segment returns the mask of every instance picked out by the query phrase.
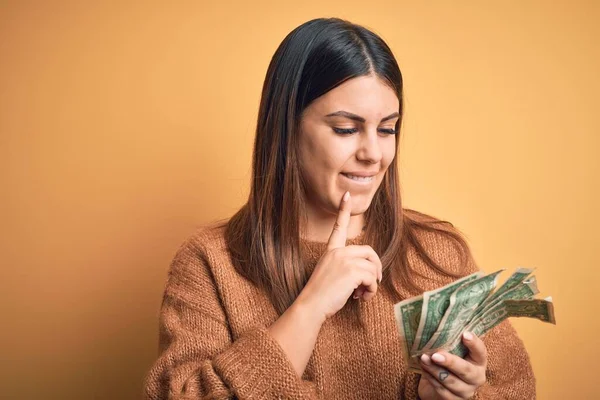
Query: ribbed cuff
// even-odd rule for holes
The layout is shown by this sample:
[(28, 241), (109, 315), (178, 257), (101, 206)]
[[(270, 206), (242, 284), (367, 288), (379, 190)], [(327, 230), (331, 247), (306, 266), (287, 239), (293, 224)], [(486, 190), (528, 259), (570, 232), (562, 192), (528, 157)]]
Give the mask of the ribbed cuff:
[(213, 365), (215, 370), (233, 391), (240, 400), (247, 399), (316, 399), (316, 387), (312, 382), (304, 381), (299, 378), (287, 356), (281, 347), (269, 333), (266, 327), (257, 327), (246, 332), (224, 351), (213, 358)]

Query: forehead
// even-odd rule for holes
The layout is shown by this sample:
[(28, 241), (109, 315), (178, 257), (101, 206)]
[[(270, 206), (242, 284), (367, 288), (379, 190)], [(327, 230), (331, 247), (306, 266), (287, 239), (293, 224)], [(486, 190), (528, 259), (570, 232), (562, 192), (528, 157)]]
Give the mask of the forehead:
[(362, 116), (368, 120), (377, 120), (394, 112), (399, 110), (399, 101), (394, 90), (379, 78), (372, 76), (360, 76), (362, 77), (353, 78), (336, 87), (314, 101), (309, 107), (314, 112), (321, 115), (325, 115), (335, 111), (342, 110), (348, 111)]

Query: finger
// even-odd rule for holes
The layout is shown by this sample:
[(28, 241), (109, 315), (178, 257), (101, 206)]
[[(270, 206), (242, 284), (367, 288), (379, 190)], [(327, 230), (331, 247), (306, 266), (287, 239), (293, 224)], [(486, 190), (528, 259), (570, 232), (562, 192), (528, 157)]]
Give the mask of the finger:
[(485, 345), (483, 341), (477, 336), (470, 332), (464, 332), (462, 338), (463, 343), (469, 350), (469, 354), (466, 359), (472, 361), (474, 364), (485, 367), (487, 364), (487, 350)]
[(423, 370), (421, 375), (421, 379), (425, 378), (430, 384), (434, 389), (439, 396), (443, 399), (451, 399), (449, 400), (460, 399), (456, 395), (449, 390), (442, 384), (431, 374), (427, 370)]
[(361, 258), (355, 258), (347, 261), (348, 264), (351, 265), (352, 271), (358, 268), (367, 272), (371, 274), (375, 281), (377, 282), (379, 275), (380, 270), (378, 265), (367, 259)]
[[(353, 271), (355, 268), (359, 268), (371, 274), (376, 285), (378, 286), (379, 284), (378, 280), (381, 273), (381, 269), (379, 265), (373, 262), (369, 259), (357, 257), (358, 258), (350, 258), (345, 260), (347, 264)], [(356, 288), (353, 293), (353, 298), (357, 299), (362, 297), (364, 300), (368, 300), (374, 296), (375, 294), (364, 297), (363, 295), (368, 291), (363, 282), (361, 282)], [(362, 252), (361, 254), (370, 254), (368, 251), (366, 252), (361, 249), (354, 249), (354, 253), (355, 251)], [(353, 246), (348, 246), (343, 249), (346, 251)], [(369, 248), (374, 254), (374, 252), (370, 246), (362, 246)], [(351, 254), (353, 252), (351, 248), (350, 250)]]
[(350, 245), (345, 247), (345, 254), (350, 257), (364, 258), (370, 261), (376, 265), (378, 270), (378, 275), (379, 283), (381, 283), (382, 277), (382, 263), (380, 258), (373, 248), (368, 245)]
[(476, 365), (469, 361), (452, 354), (444, 350), (440, 350), (432, 355), (431, 358), (436, 365), (448, 370), (460, 379), (468, 384), (479, 386), (485, 378), (485, 373), (481, 366)]
[[(375, 296), (378, 289), (377, 280), (376, 276), (371, 269), (367, 266), (361, 266), (360, 269), (356, 271), (357, 275), (357, 289), (363, 291), (362, 296), (363, 300), (369, 300)], [(363, 262), (368, 263), (367, 260)]]
[(358, 299), (362, 297), (365, 291), (363, 286), (360, 286), (360, 287), (354, 290), (353, 295), (353, 299)]
[[(367, 290), (364, 290), (361, 296), (361, 297), (364, 301), (368, 301), (375, 297), (376, 295), (377, 289), (373, 291), (368, 288), (365, 289)], [(374, 287), (376, 288), (377, 286), (376, 280), (373, 284)]]
[(327, 249), (328, 251), (336, 248), (345, 247), (347, 236), (347, 231), (350, 219), (351, 202), (350, 193), (348, 190), (342, 198), (339, 209), (338, 215), (328, 242)]
[[(357, 258), (350, 261), (352, 272), (356, 273), (356, 270), (360, 269), (368, 274), (366, 276), (372, 280), (376, 280), (377, 269), (375, 265), (371, 262), (363, 258)], [(357, 285), (353, 292), (353, 299), (363, 298), (363, 295), (367, 292), (367, 288), (365, 284), (364, 276), (361, 274), (355, 278), (354, 284)]]
[(469, 397), (474, 393), (475, 387), (465, 382), (444, 367), (437, 365), (431, 359), (428, 355), (425, 354), (420, 357), (420, 363), (423, 370), (431, 374), (433, 378), (454, 395), (462, 398)]

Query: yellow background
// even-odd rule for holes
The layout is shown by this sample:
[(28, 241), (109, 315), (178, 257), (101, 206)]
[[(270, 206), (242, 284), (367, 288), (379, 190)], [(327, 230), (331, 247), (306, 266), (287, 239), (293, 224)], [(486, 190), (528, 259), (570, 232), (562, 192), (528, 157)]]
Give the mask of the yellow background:
[(542, 296), (552, 295), (556, 305), (557, 327), (536, 321), (513, 320), (529, 351), (537, 378), (539, 399), (593, 398), (597, 388), (598, 279), (599, 170), (600, 12), (599, 2), (567, 1), (426, 2), (404, 1), (306, 1), (299, 2), (167, 3), (140, 2), (109, 6), (82, 2), (2, 2), (0, 6), (0, 73), (1, 273), (0, 386), (7, 399), (138, 399), (143, 377), (156, 356), (158, 313), (167, 267), (178, 245), (197, 225), (232, 214), (247, 198), (253, 137), (261, 87), (270, 58), (286, 34), (306, 20), (324, 16), (339, 16), (371, 28), (387, 41), (395, 53), (405, 79), (406, 110), (400, 165), (405, 205), (451, 221), (466, 233), (478, 263), (487, 271), (522, 266), (535, 267)]

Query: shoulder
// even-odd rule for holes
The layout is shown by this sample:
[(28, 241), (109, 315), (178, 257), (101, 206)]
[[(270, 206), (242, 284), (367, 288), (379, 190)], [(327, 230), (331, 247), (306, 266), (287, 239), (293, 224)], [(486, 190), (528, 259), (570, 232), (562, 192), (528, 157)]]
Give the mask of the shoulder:
[(453, 223), (413, 210), (405, 210), (405, 221), (407, 228), (408, 253), (412, 268), (417, 274), (421, 274), (438, 283), (446, 283), (456, 279), (448, 276), (430, 265), (431, 261), (439, 266), (445, 271), (458, 276), (465, 276), (479, 270), (473, 256), (466, 236)]
[(223, 312), (220, 308), (219, 289), (215, 279), (215, 272), (225, 262), (220, 252), (222, 246), (223, 228), (211, 226), (197, 227), (182, 240), (171, 261), (164, 290), (163, 301), (167, 300), (178, 307), (184, 307), (190, 310), (200, 311), (205, 315), (210, 316), (219, 321), (224, 322), (225, 318)]
[(225, 228), (223, 225), (211, 224), (201, 226), (197, 227), (183, 239), (175, 253), (175, 258), (184, 258), (188, 257), (201, 258), (206, 258), (217, 255), (221, 252), (226, 250), (226, 247), (224, 238)]
[(183, 239), (176, 250), (171, 262), (168, 274), (168, 283), (175, 284), (178, 282), (187, 284), (191, 283), (197, 285), (203, 282), (212, 282), (212, 268), (217, 264), (223, 262), (225, 257), (227, 257), (224, 236), (225, 226), (212, 224), (197, 227)]

